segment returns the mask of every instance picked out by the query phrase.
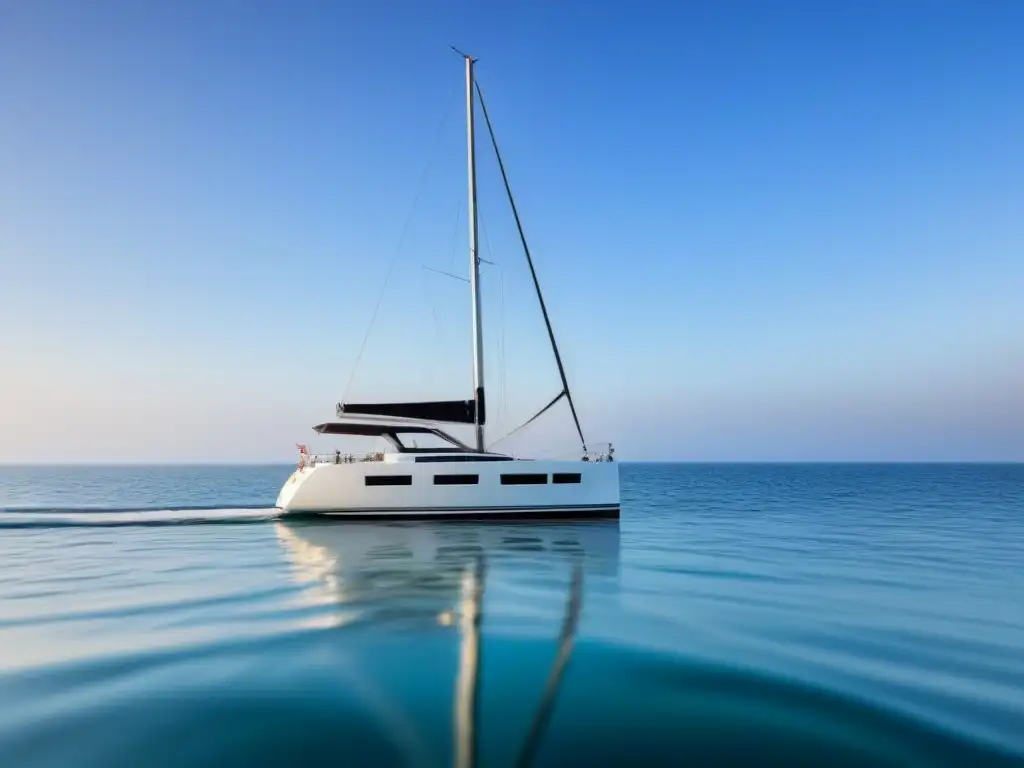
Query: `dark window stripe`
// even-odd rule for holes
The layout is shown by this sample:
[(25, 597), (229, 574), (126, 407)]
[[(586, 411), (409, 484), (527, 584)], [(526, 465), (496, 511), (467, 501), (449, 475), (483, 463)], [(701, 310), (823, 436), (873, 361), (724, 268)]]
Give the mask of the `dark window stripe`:
[(468, 454), (464, 455), (440, 456), (432, 456), (428, 455), (415, 457), (415, 462), (420, 463), (465, 462), (494, 461), (512, 461), (511, 457), (497, 456), (489, 456), (473, 454)]
[(552, 476), (552, 482), (555, 484), (575, 484), (581, 482), (581, 473), (554, 473)]
[(474, 474), (448, 474), (444, 475), (434, 475), (434, 485), (476, 485), (479, 481), (479, 476)]
[(411, 475), (379, 475), (377, 476), (365, 476), (365, 486), (409, 486), (413, 483)]
[(537, 484), (546, 484), (548, 479), (546, 474), (501, 474), (501, 484), (506, 485)]

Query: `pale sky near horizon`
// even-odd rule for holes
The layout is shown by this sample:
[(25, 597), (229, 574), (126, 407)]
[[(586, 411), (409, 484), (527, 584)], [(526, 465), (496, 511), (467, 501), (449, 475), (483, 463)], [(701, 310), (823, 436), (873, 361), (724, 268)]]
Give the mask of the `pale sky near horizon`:
[[(349, 394), (352, 399), (458, 398), (470, 396), (469, 300), (465, 284), (426, 269), (466, 273), (465, 163), (462, 65), (449, 43), (479, 55), (478, 70), (588, 437), (594, 444), (613, 439), (622, 460), (1024, 460), (1024, 3), (944, 2), (547, 2), (503, 4), (398, 0), (375, 3), (0, 1), (0, 462), (291, 461), (298, 441), (321, 447), (309, 427), (334, 415), (393, 259), (394, 269)], [(492, 436), (503, 434), (558, 392), (557, 374), (482, 122), (478, 114), (483, 258), (484, 323)], [(561, 405), (505, 447), (541, 455), (574, 448), (568, 411)]]

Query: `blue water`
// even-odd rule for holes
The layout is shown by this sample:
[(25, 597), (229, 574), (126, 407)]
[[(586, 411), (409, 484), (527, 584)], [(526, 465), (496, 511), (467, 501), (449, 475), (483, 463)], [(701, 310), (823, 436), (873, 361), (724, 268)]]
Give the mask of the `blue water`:
[[(210, 467), (0, 468), (0, 766), (451, 765), (456, 737), (475, 743), (480, 765), (512, 765), (529, 743), (536, 765), (1024, 765), (1024, 466), (624, 465), (622, 471), (623, 513), (621, 523), (360, 525), (278, 517), (271, 504), (292, 467)], [(473, 582), (483, 587), (476, 716), (457, 736), (453, 714), (466, 636), (461, 608)], [(544, 693), (563, 636), (570, 656), (552, 696)], [(578, 624), (569, 621), (573, 579), (580, 580)]]

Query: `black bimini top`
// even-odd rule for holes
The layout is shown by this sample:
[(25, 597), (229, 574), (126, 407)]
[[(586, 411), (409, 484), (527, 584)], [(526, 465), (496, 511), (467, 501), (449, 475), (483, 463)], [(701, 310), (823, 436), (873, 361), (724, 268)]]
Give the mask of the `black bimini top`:
[(403, 425), (388, 423), (329, 422), (313, 426), (314, 431), (323, 434), (352, 435), (376, 437), (387, 436), (394, 433), (437, 434), (457, 444), (454, 439), (437, 429), (419, 425)]

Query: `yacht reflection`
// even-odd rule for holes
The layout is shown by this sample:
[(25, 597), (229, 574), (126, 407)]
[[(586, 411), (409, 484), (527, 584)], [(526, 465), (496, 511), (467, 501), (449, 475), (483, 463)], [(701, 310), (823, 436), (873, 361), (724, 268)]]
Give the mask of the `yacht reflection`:
[(277, 537), (301, 582), (317, 591), (316, 602), (322, 605), (334, 604), (341, 615), (338, 620), (372, 617), (376, 620), (426, 620), (432, 624), (449, 625), (454, 621), (465, 572), (479, 557), (485, 560), (490, 579), (521, 576), (533, 580), (548, 575), (562, 583), (572, 566), (579, 565), (586, 576), (617, 579), (619, 572), (619, 526), (617, 521), (502, 525), (328, 522), (285, 518), (275, 522)]
[(530, 765), (545, 733), (573, 647), (582, 606), (584, 576), (618, 577), (619, 557), (619, 529), (617, 521), (534, 525), (529, 526), (317, 523), (292, 519), (275, 523), (278, 537), (304, 582), (320, 583), (326, 591), (325, 599), (350, 609), (364, 607), (377, 622), (389, 615), (404, 620), (425, 620), (434, 626), (457, 627), (459, 639), (459, 664), (453, 699), (453, 753), (455, 766), (470, 768), (477, 763), (482, 620), (485, 589), (489, 578), (505, 569), (525, 569), (531, 575), (554, 568), (570, 574), (563, 619), (554, 658), (518, 758), (518, 765)]

